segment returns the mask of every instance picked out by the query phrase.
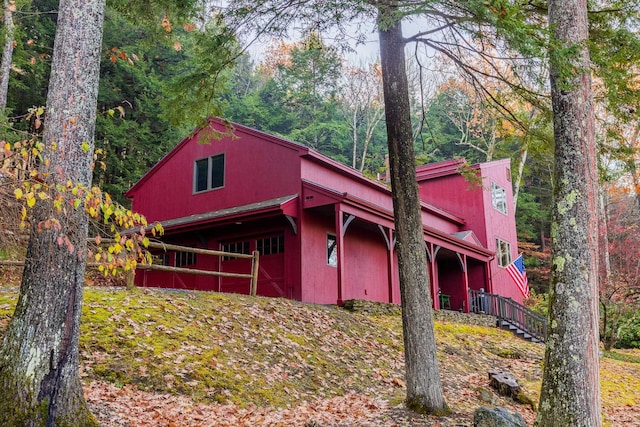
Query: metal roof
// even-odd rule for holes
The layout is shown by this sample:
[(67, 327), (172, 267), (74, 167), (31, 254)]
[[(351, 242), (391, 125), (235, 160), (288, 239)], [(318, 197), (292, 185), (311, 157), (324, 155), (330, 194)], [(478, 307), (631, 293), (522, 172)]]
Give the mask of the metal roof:
[(163, 221), (159, 221), (165, 229), (168, 229), (216, 220), (226, 217), (233, 217), (241, 214), (256, 213), (273, 210), (280, 207), (290, 201), (296, 199), (298, 195), (294, 194), (250, 204), (234, 207), (192, 215)]

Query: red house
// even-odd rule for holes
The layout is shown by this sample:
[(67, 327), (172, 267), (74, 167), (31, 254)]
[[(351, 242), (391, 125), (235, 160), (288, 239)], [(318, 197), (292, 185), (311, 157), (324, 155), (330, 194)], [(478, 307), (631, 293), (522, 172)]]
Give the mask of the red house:
[[(242, 253), (260, 252), (258, 294), (324, 304), (340, 304), (349, 298), (399, 303), (399, 277), (396, 257), (391, 192), (386, 186), (365, 177), (359, 172), (301, 145), (234, 123), (233, 137), (209, 141), (211, 133), (203, 128), (184, 139), (127, 192), (134, 210), (145, 215), (149, 221), (160, 221), (165, 229), (164, 242), (187, 246)], [(448, 161), (416, 168), (420, 189), (424, 236), (433, 296), (446, 295), (444, 308), (469, 310), (469, 289), (481, 289), (522, 301), (522, 296), (504, 268), (516, 257), (517, 245), (508, 159), (471, 166), (482, 180), (480, 185), (470, 185), (459, 173), (460, 161)], [(249, 288), (247, 279), (180, 274), (138, 269), (135, 280), (138, 285), (247, 293)], [(164, 262), (169, 265), (227, 272), (249, 272), (249, 261), (181, 252), (164, 254)], [(225, 130), (222, 122), (214, 118), (208, 123), (212, 129)], [(441, 298), (434, 298), (434, 306), (439, 309)]]

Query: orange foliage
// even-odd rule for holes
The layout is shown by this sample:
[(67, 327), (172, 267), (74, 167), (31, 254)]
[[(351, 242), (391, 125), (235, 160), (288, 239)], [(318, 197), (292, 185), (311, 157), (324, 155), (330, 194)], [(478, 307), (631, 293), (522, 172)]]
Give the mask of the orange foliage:
[(274, 76), (279, 66), (290, 67), (291, 65), (291, 51), (298, 45), (294, 43), (286, 43), (282, 40), (273, 40), (267, 50), (263, 60), (258, 65), (258, 70), (266, 75), (270, 77)]

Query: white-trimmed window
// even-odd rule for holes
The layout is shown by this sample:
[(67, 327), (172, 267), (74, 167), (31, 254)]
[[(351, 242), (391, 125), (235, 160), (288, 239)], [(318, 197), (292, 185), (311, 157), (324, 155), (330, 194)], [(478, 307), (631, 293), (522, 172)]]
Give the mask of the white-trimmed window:
[(327, 253), (326, 251), (327, 257), (326, 255), (327, 261), (327, 265), (335, 267), (337, 266), (337, 237), (333, 234), (327, 234), (326, 243)]
[(510, 244), (502, 239), (496, 238), (496, 255), (499, 266), (503, 267), (507, 267), (511, 263), (511, 259)]
[(195, 161), (194, 168), (194, 192), (199, 192), (224, 187), (225, 161), (225, 155), (223, 153), (217, 155), (201, 159)]
[(491, 181), (491, 192), (492, 204), (493, 208), (507, 215), (507, 203), (506, 192), (504, 188), (498, 185)]

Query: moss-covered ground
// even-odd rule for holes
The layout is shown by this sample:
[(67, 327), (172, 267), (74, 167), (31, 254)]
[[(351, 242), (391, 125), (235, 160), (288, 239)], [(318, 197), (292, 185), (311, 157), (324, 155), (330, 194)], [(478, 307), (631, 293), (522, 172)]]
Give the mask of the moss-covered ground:
[[(85, 291), (80, 344), (82, 375), (86, 382), (102, 381), (121, 387), (135, 386), (136, 390), (185, 396), (199, 403), (284, 408), (317, 400), (357, 393), (384, 399), (392, 405), (400, 403), (404, 396), (403, 349), (400, 316), (367, 316), (332, 307), (305, 304), (286, 300), (213, 293), (89, 287)], [(435, 322), (440, 367), (447, 400), (457, 416), (467, 418), (477, 406), (497, 404), (514, 408), (531, 420), (536, 416), (531, 404), (519, 404), (497, 396), (488, 387), (486, 373), (489, 368), (498, 367), (511, 372), (521, 381), (526, 400), (537, 403), (544, 349), (542, 345), (525, 342), (500, 329), (445, 322)], [(612, 413), (624, 407), (640, 408), (640, 351), (606, 353), (601, 362), (601, 379), (604, 413)], [(0, 288), (0, 333), (5, 328), (17, 299), (16, 288)]]

